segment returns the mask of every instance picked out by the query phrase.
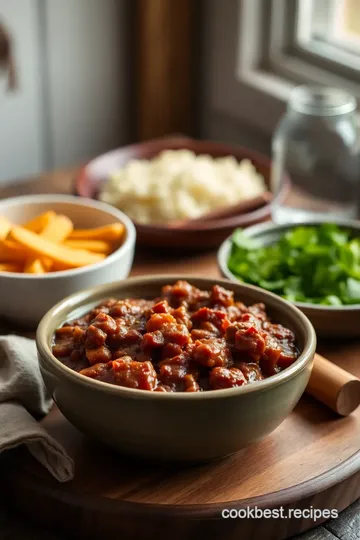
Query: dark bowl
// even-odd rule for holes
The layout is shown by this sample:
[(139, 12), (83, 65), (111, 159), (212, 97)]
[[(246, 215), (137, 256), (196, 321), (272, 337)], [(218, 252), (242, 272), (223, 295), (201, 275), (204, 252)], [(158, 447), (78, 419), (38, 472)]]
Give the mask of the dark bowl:
[[(102, 185), (113, 171), (122, 168), (130, 161), (136, 159), (151, 159), (164, 150), (187, 149), (192, 151), (196, 154), (206, 154), (215, 158), (232, 155), (239, 161), (249, 158), (270, 188), (271, 161), (266, 157), (246, 148), (216, 142), (197, 140), (184, 137), (174, 137), (149, 141), (120, 148), (107, 153), (96, 158), (83, 167), (76, 179), (75, 184), (76, 195), (96, 199)], [(281, 190), (272, 201), (253, 211), (203, 223), (194, 223), (193, 227), (184, 229), (162, 225), (146, 225), (135, 222), (138, 243), (145, 246), (197, 249), (206, 249), (216, 247), (237, 227), (245, 227), (270, 219), (273, 202), (284, 200), (288, 193), (290, 185), (289, 177), (285, 177)]]

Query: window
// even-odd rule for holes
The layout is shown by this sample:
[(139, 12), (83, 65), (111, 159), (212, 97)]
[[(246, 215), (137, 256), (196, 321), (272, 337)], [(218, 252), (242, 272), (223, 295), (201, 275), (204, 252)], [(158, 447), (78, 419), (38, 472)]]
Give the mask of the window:
[(357, 72), (360, 68), (359, 64), (360, 44), (360, 0), (301, 0), (298, 4), (297, 22), (295, 39), (298, 46), (315, 54), (330, 59), (339, 64), (343, 64), (354, 68)]
[(296, 84), (319, 83), (346, 89), (358, 99), (360, 113), (360, 0), (206, 0), (206, 18), (204, 48), (206, 52), (206, 66), (204, 82), (204, 121), (209, 133), (225, 133), (229, 140), (240, 140), (244, 144), (261, 136), (264, 141), (269, 140), (285, 108), (291, 90)]
[(293, 78), (295, 82), (320, 82), (345, 86), (360, 98), (360, 0), (291, 0), (287, 2), (282, 0), (273, 0), (270, 18), (270, 30), (268, 68), (281, 75)]
[[(238, 57), (236, 76), (241, 88), (252, 88), (256, 95), (257, 104), (265, 100), (268, 107), (271, 103), (279, 110), (279, 103), (286, 104), (290, 90), (295, 84), (316, 83), (345, 88), (360, 100), (360, 0), (239, 0)], [(253, 110), (254, 123), (265, 128), (269, 132), (274, 128), (274, 124), (270, 119), (266, 128), (267, 118), (256, 118), (257, 111)], [(249, 104), (245, 102), (243, 115), (249, 115)]]

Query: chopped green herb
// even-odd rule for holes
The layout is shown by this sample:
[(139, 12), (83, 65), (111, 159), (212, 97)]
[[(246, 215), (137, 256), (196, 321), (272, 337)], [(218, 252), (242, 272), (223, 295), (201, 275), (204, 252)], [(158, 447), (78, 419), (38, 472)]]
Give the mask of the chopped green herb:
[(334, 306), (360, 303), (360, 238), (353, 238), (351, 232), (334, 224), (329, 223), (316, 226), (299, 226), (289, 230), (274, 244), (262, 246), (259, 240), (248, 237), (241, 228), (233, 232), (231, 250), (227, 265), (230, 271), (240, 280), (267, 289), (293, 302), (306, 302)]

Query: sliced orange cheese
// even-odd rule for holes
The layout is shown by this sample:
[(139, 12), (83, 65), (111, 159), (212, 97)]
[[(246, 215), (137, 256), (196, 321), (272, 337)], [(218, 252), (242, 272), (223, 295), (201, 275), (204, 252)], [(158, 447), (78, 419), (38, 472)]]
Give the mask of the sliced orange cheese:
[(108, 242), (101, 240), (68, 240), (64, 242), (66, 246), (76, 249), (84, 249), (92, 252), (99, 253), (110, 254), (112, 250), (112, 245)]
[(125, 232), (125, 226), (121, 223), (115, 223), (108, 225), (91, 229), (78, 229), (73, 231), (69, 236), (68, 240), (101, 240), (109, 242), (119, 241), (122, 239)]
[(65, 246), (57, 244), (42, 237), (22, 227), (16, 226), (11, 229), (10, 236), (12, 240), (14, 240), (31, 251), (35, 255), (42, 257), (48, 257), (59, 263), (74, 267), (79, 267), (98, 262), (105, 258), (105, 254), (94, 253), (84, 250), (78, 250)]
[(56, 215), (55, 211), (49, 210), (51, 211), (47, 211), (40, 215), (29, 221), (23, 225), (24, 228), (29, 230), (35, 233), (40, 233), (49, 225), (51, 221), (55, 219)]
[(11, 227), (11, 222), (4, 216), (0, 216), (0, 240), (5, 240), (7, 236), (10, 231)]
[[(71, 220), (64, 215), (55, 215), (53, 219), (51, 219), (43, 229), (39, 236), (55, 243), (62, 243), (69, 235), (73, 229), (73, 224)], [(24, 271), (27, 272), (26, 268), (38, 270), (34, 273), (44, 273), (39, 270), (50, 270), (53, 264), (52, 259), (46, 258), (42, 258), (41, 260), (32, 258), (33, 259), (28, 260)]]
[(41, 237), (56, 243), (62, 243), (72, 232), (74, 227), (72, 222), (67, 216), (63, 215), (56, 215), (54, 219), (50, 221), (40, 234)]

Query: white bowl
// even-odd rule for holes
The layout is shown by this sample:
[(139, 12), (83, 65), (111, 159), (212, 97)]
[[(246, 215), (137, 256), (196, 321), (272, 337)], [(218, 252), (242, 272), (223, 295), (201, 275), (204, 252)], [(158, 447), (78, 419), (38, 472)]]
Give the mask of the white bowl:
[(136, 236), (135, 228), (132, 222), (125, 214), (113, 207), (104, 203), (74, 196), (52, 195), (34, 195), (6, 199), (0, 202), (0, 213), (16, 224), (21, 224), (28, 221), (47, 210), (53, 210), (57, 213), (61, 213), (67, 216), (73, 221), (75, 228), (89, 228), (107, 225), (116, 222), (124, 223), (126, 230), (126, 236), (122, 245), (108, 257), (99, 263), (71, 270), (61, 271), (40, 275), (0, 272), (0, 316), (19, 324), (31, 327), (35, 327), (48, 310), (62, 299), (77, 291), (97, 285), (104, 284), (128, 277), (132, 264), (134, 255)]

